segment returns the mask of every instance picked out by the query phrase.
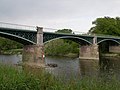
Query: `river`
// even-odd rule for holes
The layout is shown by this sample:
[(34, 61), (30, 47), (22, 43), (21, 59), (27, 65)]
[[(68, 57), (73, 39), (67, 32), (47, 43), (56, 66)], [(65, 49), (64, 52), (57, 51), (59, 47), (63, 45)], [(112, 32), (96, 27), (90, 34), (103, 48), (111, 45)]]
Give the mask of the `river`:
[[(106, 58), (102, 58), (100, 61), (96, 60), (80, 60), (79, 58), (75, 58), (61, 57), (46, 57), (45, 59), (45, 63), (48, 64), (57, 64), (57, 67), (53, 68), (49, 68), (46, 70), (50, 72), (56, 76), (61, 76), (67, 78), (72, 76), (73, 77), (81, 77), (85, 75), (90, 76), (98, 75), (99, 74), (105, 72), (103, 73), (116, 74), (120, 79), (120, 62), (119, 58), (112, 58), (108, 57)], [(7, 64), (17, 64), (18, 62), (22, 62), (22, 55), (0, 55), (0, 62)]]

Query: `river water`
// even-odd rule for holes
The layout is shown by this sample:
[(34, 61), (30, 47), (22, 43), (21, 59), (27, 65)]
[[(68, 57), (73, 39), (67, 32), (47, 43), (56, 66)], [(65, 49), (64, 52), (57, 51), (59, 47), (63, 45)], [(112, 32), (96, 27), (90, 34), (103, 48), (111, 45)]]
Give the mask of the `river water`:
[[(59, 57), (46, 57), (45, 60), (46, 64), (57, 64), (57, 67), (53, 68), (49, 68), (45, 69), (49, 72), (50, 72), (56, 76), (61, 76), (67, 78), (72, 77), (70, 76), (75, 77), (81, 77), (85, 75), (90, 76), (95, 76), (101, 73), (103, 73), (116, 74), (120, 79), (120, 59), (118, 58), (112, 58), (108, 57), (104, 58), (101, 58), (101, 60), (80, 60), (79, 58), (75, 58)], [(22, 62), (22, 55), (0, 55), (0, 62), (7, 64), (17, 64), (18, 62)]]

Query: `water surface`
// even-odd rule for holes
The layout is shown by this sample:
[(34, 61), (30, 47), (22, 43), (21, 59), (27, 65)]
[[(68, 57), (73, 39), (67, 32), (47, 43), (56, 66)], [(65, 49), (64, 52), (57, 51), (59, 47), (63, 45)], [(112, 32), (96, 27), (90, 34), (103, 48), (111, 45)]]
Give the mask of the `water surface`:
[[(46, 70), (52, 73), (56, 76), (61, 76), (66, 78), (73, 77), (77, 77), (75, 78), (81, 77), (85, 75), (91, 76), (98, 75), (101, 73), (103, 73), (116, 74), (120, 79), (120, 59), (118, 58), (111, 58), (109, 57), (105, 58), (105, 57), (100, 60), (80, 60), (79, 58), (75, 58), (59, 57), (46, 57), (45, 60), (46, 64), (57, 64), (57, 67), (54, 68), (50, 68)], [(0, 62), (7, 64), (17, 64), (17, 63), (22, 61), (22, 55), (0, 55)]]

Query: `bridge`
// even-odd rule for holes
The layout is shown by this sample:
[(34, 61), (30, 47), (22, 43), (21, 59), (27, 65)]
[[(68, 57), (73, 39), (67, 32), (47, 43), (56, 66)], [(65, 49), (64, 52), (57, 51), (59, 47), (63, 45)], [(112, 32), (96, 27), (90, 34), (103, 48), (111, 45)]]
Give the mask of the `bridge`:
[(99, 54), (101, 48), (102, 50), (101, 46), (103, 47), (102, 43), (107, 42), (107, 46), (106, 47), (109, 53), (110, 52), (120, 52), (120, 39), (119, 37), (107, 36), (88, 35), (80, 34), (72, 34), (58, 33), (45, 31), (46, 28), (40, 27), (30, 26), (14, 24), (0, 22), (0, 36), (3, 37), (16, 41), (23, 44), (24, 45), (23, 52), (23, 58), (24, 62), (31, 62), (40, 63), (44, 63), (44, 44), (53, 40), (60, 39), (68, 39), (80, 44), (80, 51), (79, 58), (84, 59), (99, 59)]

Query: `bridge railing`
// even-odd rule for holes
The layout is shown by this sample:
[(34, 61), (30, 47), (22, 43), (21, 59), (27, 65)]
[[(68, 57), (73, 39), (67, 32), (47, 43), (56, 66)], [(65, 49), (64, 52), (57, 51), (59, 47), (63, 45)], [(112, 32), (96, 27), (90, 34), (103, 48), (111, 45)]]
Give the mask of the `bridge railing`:
[[(63, 29), (58, 29), (48, 28), (44, 28), (43, 26), (43, 31), (48, 32), (54, 33), (58, 31), (58, 30), (62, 30)], [(80, 35), (89, 35), (85, 32), (75, 31), (73, 30), (71, 34)], [(68, 33), (64, 33), (58, 32), (61, 34), (70, 34)]]
[(9, 28), (16, 29), (25, 30), (29, 30), (36, 31), (36, 27), (34, 26), (23, 25), (15, 24), (8, 23), (0, 22), (0, 27), (3, 28)]
[[(36, 31), (36, 26), (32, 26), (24, 25), (14, 24), (2, 22), (0, 22), (0, 28), (7, 28), (12, 29), (10, 28), (14, 29), (25, 30), (33, 31)], [(43, 31), (46, 32), (50, 32), (54, 33), (59, 30), (62, 30), (60, 29), (49, 28), (43, 27)], [(88, 34), (84, 32), (76, 31), (73, 30), (72, 34), (79, 35), (88, 35)], [(66, 33), (61, 33), (64, 34)]]
[(108, 38), (106, 37), (112, 38), (116, 38), (120, 39), (120, 36), (109, 35), (105, 34), (107, 35), (103, 34), (89, 34), (92, 36), (103, 37)]
[(87, 32), (83, 32), (77, 31), (73, 31), (74, 34), (79, 35), (88, 35)]
[(48, 32), (55, 33), (58, 29), (49, 28), (43, 27), (43, 31), (46, 32)]

